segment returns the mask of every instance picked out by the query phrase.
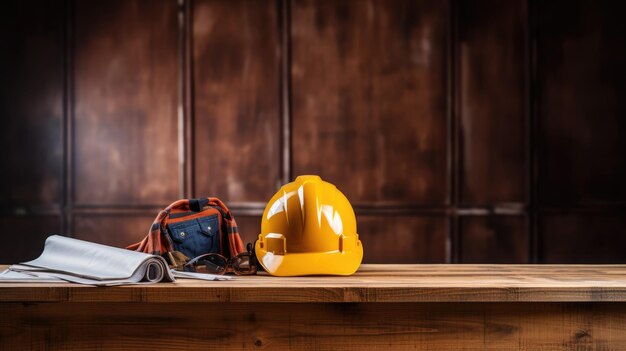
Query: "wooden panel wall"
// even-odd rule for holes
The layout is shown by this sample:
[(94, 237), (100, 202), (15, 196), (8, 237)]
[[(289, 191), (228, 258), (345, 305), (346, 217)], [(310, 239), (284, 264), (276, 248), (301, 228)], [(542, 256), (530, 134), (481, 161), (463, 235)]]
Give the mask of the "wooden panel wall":
[(464, 0), (459, 2), (456, 17), (456, 27), (454, 75), (455, 119), (458, 124), (455, 130), (455, 181), (456, 192), (454, 202), (458, 207), (467, 209), (458, 219), (454, 228), (457, 232), (454, 260), (462, 262), (526, 263), (531, 258), (528, 227), (528, 216), (524, 216), (529, 201), (528, 140), (529, 131), (527, 126), (529, 107), (527, 103), (529, 78), (527, 72), (529, 14), (527, 1)]
[(399, 202), (409, 204), (445, 204), (448, 188), (446, 181), (446, 41), (448, 26), (448, 6), (446, 2), (409, 1), (295, 1), (292, 10), (292, 136), (293, 174), (318, 174), (337, 185), (352, 202)]
[(240, 1), (202, 0), (193, 2), (193, 54), (192, 58), (193, 72), (191, 78), (193, 82), (193, 157), (194, 195), (212, 194), (227, 202), (265, 202), (273, 195), (280, 180), (279, 166), (281, 141), (280, 136), (280, 42), (277, 3), (273, 1)]
[(537, 75), (539, 127), (538, 182), (539, 199), (542, 204), (567, 207), (623, 204), (626, 197), (626, 187), (623, 182), (626, 177), (626, 160), (624, 153), (626, 142), (622, 133), (626, 127), (624, 96), (626, 84), (622, 78), (626, 76), (626, 50), (621, 33), (626, 29), (626, 25), (611, 1), (603, 1), (590, 3), (583, 1), (556, 1), (539, 4), (537, 20)]
[(79, 205), (95, 205), (160, 204), (178, 196), (177, 87), (178, 43), (176, 5), (173, 1), (104, 0), (87, 2), (76, 1), (73, 8), (73, 110), (71, 115), (73, 126), (73, 185), (72, 201)]
[(227, 201), (238, 220), (244, 241), (255, 240), (265, 203), (281, 184), (300, 174), (315, 173), (337, 185), (354, 204), (367, 262), (386, 263), (436, 262), (515, 263), (538, 262), (626, 262), (623, 252), (626, 204), (624, 141), (626, 102), (623, 75), (626, 50), (620, 35), (626, 25), (610, 1), (382, 0), (235, 0), (117, 0), (111, 1), (33, 0), (7, 3), (0, 22), (0, 116), (4, 124), (0, 203), (0, 262), (22, 261), (36, 256), (47, 234), (58, 233), (124, 247), (142, 238), (158, 210), (177, 198), (212, 195)]
[(621, 248), (626, 241), (626, 224), (625, 220), (626, 188), (623, 181), (626, 177), (626, 141), (623, 136), (626, 129), (626, 90), (625, 77), (626, 47), (620, 34), (626, 30), (626, 24), (612, 2), (557, 1), (538, 3), (537, 14), (536, 70), (537, 78), (537, 187), (540, 216), (538, 221), (539, 253), (542, 262), (626, 262), (626, 256)]
[(460, 182), (459, 195), (461, 203), (471, 205), (502, 203), (524, 203), (527, 199), (527, 137), (526, 118), (528, 112), (526, 66), (528, 41), (526, 23), (528, 19), (527, 2), (522, 0), (508, 1), (487, 0), (473, 1), (460, 1), (458, 12), (457, 47), (458, 53), (457, 70), (457, 115), (459, 119), (459, 164)]
[(0, 231), (0, 262), (13, 262), (35, 258), (41, 250), (48, 232), (59, 233), (61, 229), (64, 194), (64, 80), (64, 56), (65, 8), (61, 1), (31, 1), (11, 2), (4, 4), (0, 20), (0, 120), (2, 124), (0, 143), (1, 152), (0, 159)]

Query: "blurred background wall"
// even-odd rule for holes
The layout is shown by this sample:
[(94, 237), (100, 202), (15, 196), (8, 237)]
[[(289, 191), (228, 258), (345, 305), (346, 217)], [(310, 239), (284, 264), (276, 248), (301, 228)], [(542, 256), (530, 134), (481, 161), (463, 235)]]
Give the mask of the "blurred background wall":
[(0, 116), (2, 121), (0, 203), (0, 262), (18, 262), (38, 256), (47, 234), (58, 233), (122, 247), (144, 237), (157, 211), (176, 199), (211, 195), (223, 199), (233, 210), (245, 241), (256, 237), (265, 203), (280, 185), (300, 174), (318, 174), (337, 185), (354, 204), (367, 263), (517, 263), (626, 262), (626, 156), (625, 44), (623, 15), (611, 1), (459, 0), (346, 0), (339, 1), (143, 0), (71, 1), (65, 0), (5, 1), (0, 22)]

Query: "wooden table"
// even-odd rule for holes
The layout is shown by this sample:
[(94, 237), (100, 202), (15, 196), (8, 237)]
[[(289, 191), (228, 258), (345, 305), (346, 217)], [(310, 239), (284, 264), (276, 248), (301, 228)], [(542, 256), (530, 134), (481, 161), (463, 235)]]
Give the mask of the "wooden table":
[(626, 265), (363, 265), (356, 275), (348, 277), (313, 277), (279, 278), (262, 275), (218, 282), (183, 280), (152, 285), (100, 288), (69, 284), (0, 284), (0, 350), (38, 349), (172, 349), (264, 349), (322, 350), (326, 349), (493, 350), (626, 350)]

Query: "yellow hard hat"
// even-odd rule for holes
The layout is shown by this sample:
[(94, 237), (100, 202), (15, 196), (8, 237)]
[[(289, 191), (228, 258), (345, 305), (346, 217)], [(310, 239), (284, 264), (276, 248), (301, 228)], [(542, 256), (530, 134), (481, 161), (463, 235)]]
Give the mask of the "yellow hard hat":
[(294, 182), (286, 184), (274, 195), (265, 208), (261, 225), (261, 232), (255, 245), (255, 251), (259, 262), (271, 275), (279, 276), (315, 275), (320, 274), (345, 275), (353, 274), (358, 268), (362, 260), (363, 249), (356, 230), (356, 219), (352, 206), (345, 196), (332, 184), (324, 181), (317, 175), (298, 176)]

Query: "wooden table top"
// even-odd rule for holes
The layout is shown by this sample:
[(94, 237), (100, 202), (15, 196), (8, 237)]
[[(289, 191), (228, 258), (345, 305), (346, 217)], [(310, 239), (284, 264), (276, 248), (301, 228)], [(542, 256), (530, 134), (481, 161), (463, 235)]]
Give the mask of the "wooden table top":
[[(228, 281), (207, 281), (180, 279), (173, 283), (165, 283), (102, 288), (66, 283), (48, 283), (30, 284), (0, 283), (0, 302), (210, 302), (473, 302), (626, 302), (626, 265), (454, 265), (448, 264), (432, 265), (386, 265), (364, 264), (355, 275), (346, 277), (334, 276), (294, 277), (274, 277), (264, 274), (246, 277), (236, 277)], [(7, 266), (0, 266), (2, 271)]]

